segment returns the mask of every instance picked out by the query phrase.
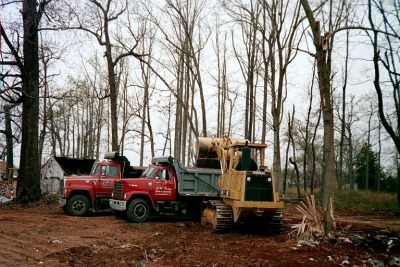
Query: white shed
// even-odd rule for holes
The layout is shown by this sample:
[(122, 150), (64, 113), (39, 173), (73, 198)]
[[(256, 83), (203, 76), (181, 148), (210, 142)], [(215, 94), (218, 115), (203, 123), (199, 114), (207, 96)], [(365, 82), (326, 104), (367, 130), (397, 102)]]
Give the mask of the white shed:
[(43, 165), (41, 169), (41, 193), (55, 193), (59, 190), (61, 181), (64, 176), (74, 174), (79, 175), (86, 174), (90, 173), (91, 168), (95, 160), (91, 159), (78, 159), (62, 157), (50, 157)]

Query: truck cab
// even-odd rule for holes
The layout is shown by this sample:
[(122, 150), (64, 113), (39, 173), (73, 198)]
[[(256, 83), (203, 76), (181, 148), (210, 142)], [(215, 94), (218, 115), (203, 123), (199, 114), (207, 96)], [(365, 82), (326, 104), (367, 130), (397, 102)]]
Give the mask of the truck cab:
[(60, 205), (68, 215), (77, 216), (82, 216), (87, 214), (90, 208), (91, 208), (95, 211), (100, 209), (109, 208), (109, 202), (114, 186), (114, 182), (127, 176), (135, 178), (141, 175), (142, 168), (137, 167), (135, 168), (131, 167), (129, 161), (124, 157), (115, 152), (105, 154), (105, 159), (97, 160), (93, 165), (90, 174), (82, 176), (74, 175), (64, 177), (60, 190), (59, 197), (59, 203)]
[(114, 191), (110, 203), (110, 207), (114, 210), (116, 215), (126, 216), (129, 221), (136, 222), (146, 221), (151, 211), (164, 211), (167, 204), (172, 210), (173, 203), (176, 203), (177, 193), (176, 188), (176, 173), (174, 168), (170, 165), (168, 159), (153, 160), (152, 163), (143, 173), (139, 179), (126, 179), (119, 181), (114, 184)]
[(162, 215), (186, 215), (194, 210), (199, 210), (203, 199), (208, 196), (218, 196), (218, 189), (216, 184), (221, 170), (197, 169), (189, 169), (182, 166), (171, 157), (172, 156), (152, 158), (152, 164), (143, 173), (141, 177), (137, 179), (125, 179), (114, 182), (114, 189), (110, 205), (117, 217), (126, 218), (131, 222), (141, 222), (146, 221), (151, 213)]

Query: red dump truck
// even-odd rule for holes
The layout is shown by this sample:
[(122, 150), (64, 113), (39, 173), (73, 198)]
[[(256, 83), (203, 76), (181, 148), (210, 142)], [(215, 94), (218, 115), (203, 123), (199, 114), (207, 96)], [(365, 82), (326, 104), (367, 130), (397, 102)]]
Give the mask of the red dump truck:
[(219, 199), (219, 191), (218, 180), (221, 173), (221, 169), (197, 168), (187, 168), (178, 163), (172, 156), (152, 158), (152, 164), (143, 173), (140, 178), (134, 179), (124, 179), (115, 181), (113, 195), (110, 201), (110, 207), (114, 210), (114, 214), (118, 217), (125, 218), (131, 222), (142, 222), (147, 220), (150, 214), (165, 215), (187, 215), (195, 217), (200, 217), (200, 213), (201, 205), (204, 200)]
[(60, 205), (68, 215), (77, 216), (83, 216), (87, 214), (91, 208), (94, 211), (106, 208), (109, 208), (109, 200), (112, 194), (114, 182), (122, 179), (140, 177), (144, 168), (140, 167), (132, 167), (126, 156), (120, 156), (118, 152), (105, 153), (104, 159), (95, 161), (92, 167), (90, 174), (82, 176), (77, 175), (67, 176), (62, 180), (59, 195), (59, 203)]
[(236, 225), (244, 225), (248, 227), (258, 227), (267, 231), (278, 232), (283, 228), (282, 212), (283, 204), (274, 188), (274, 178), (270, 170), (264, 165), (265, 150), (266, 144), (251, 143), (247, 140), (238, 140), (225, 137), (223, 138), (198, 138), (197, 147), (196, 168), (187, 168), (182, 166), (170, 156), (154, 158), (150, 167), (137, 179), (126, 179), (115, 181), (113, 195), (110, 201), (110, 206), (118, 217), (125, 217), (132, 222), (141, 222), (146, 221), (150, 214), (171, 215), (187, 214), (192, 217), (201, 217), (202, 224), (216, 232), (228, 232)]

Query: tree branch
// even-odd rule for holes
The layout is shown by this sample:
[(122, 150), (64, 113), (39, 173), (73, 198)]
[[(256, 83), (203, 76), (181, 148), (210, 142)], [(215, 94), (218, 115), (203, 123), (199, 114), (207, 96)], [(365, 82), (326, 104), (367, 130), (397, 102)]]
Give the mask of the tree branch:
[(10, 41), (4, 30), (2, 23), (0, 23), (1, 35), (11, 52), (14, 57), (16, 62), (16, 66), (20, 69), (22, 77), (23, 75), (24, 77), (24, 70), (22, 61), (15, 48)]

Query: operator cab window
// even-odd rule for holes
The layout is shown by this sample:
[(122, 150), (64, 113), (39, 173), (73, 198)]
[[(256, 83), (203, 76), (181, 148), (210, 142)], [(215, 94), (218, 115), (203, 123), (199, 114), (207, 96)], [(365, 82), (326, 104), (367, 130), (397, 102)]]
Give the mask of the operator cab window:
[(144, 171), (141, 176), (143, 177), (150, 178), (152, 177), (156, 169), (152, 167), (150, 167)]
[(157, 175), (157, 179), (164, 180), (168, 180), (170, 179), (170, 175), (169, 171), (164, 169), (165, 170), (160, 170)]
[(117, 176), (118, 174), (117, 167), (115, 166), (103, 166), (102, 169), (102, 176)]
[(100, 168), (100, 164), (96, 163), (94, 163), (92, 168), (91, 171), (91, 175), (97, 175), (99, 172)]
[(118, 174), (117, 167), (115, 166), (108, 166), (107, 169), (107, 176), (117, 176)]
[(106, 166), (102, 166), (102, 176), (106, 176), (107, 171)]

